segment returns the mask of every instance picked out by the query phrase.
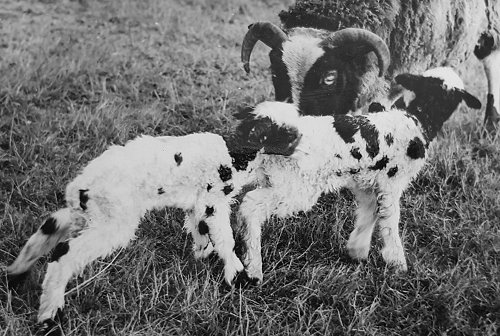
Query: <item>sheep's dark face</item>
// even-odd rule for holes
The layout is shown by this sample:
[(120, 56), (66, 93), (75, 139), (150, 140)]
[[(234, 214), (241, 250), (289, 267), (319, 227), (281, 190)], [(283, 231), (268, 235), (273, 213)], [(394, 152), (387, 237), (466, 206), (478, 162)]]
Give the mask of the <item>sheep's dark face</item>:
[(299, 107), (301, 115), (320, 115), (345, 114), (355, 109), (361, 89), (360, 78), (365, 70), (361, 66), (364, 60), (354, 58), (348, 55), (339, 47), (322, 46), (322, 41), (318, 39), (300, 36), (283, 43), (282, 49), (272, 49), (269, 55), (271, 64), (272, 80), (275, 91), (276, 100), (296, 103)]
[(358, 78), (347, 74), (353, 71), (351, 66), (344, 60), (345, 56), (336, 49), (326, 49), (324, 55), (317, 59), (316, 61), (307, 72), (304, 79), (302, 88), (298, 94), (298, 105), (302, 114), (309, 115), (317, 115), (344, 114), (355, 109), (355, 104), (360, 90)]
[(287, 34), (275, 25), (265, 22), (259, 22), (250, 26), (242, 45), (242, 59), (246, 72), (250, 69), (249, 65), (250, 55), (254, 45), (259, 40), (272, 48), (269, 55), (276, 100), (294, 103), (303, 115), (320, 115), (345, 114), (356, 109), (371, 98), (366, 93), (376, 87), (374, 79), (384, 74), (390, 62), (389, 50), (380, 37), (366, 30), (354, 28), (347, 28), (334, 33), (330, 32), (307, 28), (295, 28)]

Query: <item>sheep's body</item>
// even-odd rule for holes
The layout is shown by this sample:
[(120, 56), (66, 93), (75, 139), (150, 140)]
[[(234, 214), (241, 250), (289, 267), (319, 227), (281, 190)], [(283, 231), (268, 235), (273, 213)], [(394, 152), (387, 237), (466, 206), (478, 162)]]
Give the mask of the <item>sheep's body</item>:
[(231, 199), (247, 178), (246, 171), (236, 173), (225, 142), (219, 135), (203, 133), (177, 137), (141, 137), (129, 142), (124, 146), (112, 146), (100, 156), (89, 163), (67, 187), (66, 194), (67, 207), (52, 214), (27, 243), (16, 260), (7, 270), (11, 276), (19, 275), (29, 270), (39, 257), (56, 246), (43, 283), (43, 291), (38, 317), (39, 322), (47, 321), (46, 328), (51, 326), (50, 321), (64, 304), (64, 291), (67, 283), (72, 276), (82, 270), (85, 265), (99, 257), (106, 256), (117, 248), (126, 246), (134, 236), (140, 220), (147, 211), (155, 208), (172, 207), (180, 208), (186, 211), (185, 227), (193, 236), (195, 257), (205, 257), (214, 249), (225, 262), (225, 279), (229, 284), (243, 267), (233, 250), (234, 242), (229, 220)]
[[(390, 80), (378, 77), (369, 67), (363, 68), (363, 62), (373, 63), (369, 54), (361, 59), (353, 57), (349, 62), (359, 64), (360, 84), (356, 87), (357, 95), (353, 95), (351, 103), (346, 103), (335, 111), (326, 106), (333, 95), (334, 90), (322, 91), (308, 86), (304, 79), (315, 62), (321, 61), (321, 55), (326, 52), (323, 41), (334, 32), (347, 27), (356, 27), (368, 29), (381, 37), (386, 42), (391, 54), (391, 61), (386, 78), (391, 79), (399, 73), (421, 73), (427, 69), (439, 66), (450, 66), (455, 67), (467, 60), (473, 53), (483, 62), (489, 85), (486, 119), (488, 125), (495, 125), (500, 119), (500, 54), (500, 2), (485, 0), (435, 0), (413, 1), (389, 0), (351, 0), (345, 1), (299, 0), (287, 11), (281, 11), (280, 17), (288, 39), (282, 46), (283, 69), (279, 71), (273, 70), (273, 80), (277, 100), (284, 101), (291, 98), (304, 115), (325, 115), (329, 113), (345, 114), (352, 110), (366, 108), (373, 100), (384, 101), (390, 106), (399, 93), (397, 87), (388, 92)], [(270, 53), (272, 68), (277, 69), (280, 62)], [(294, 47), (305, 43), (313, 45), (305, 50)], [(300, 59), (298, 66), (290, 63), (287, 59)], [(389, 101), (385, 100), (389, 92)], [(315, 107), (314, 100), (319, 101)], [(310, 95), (315, 99), (308, 99)]]
[[(253, 113), (244, 120), (241, 129), (246, 130), (245, 123), (250, 125), (248, 135), (250, 145), (266, 147), (273, 140), (261, 128), (259, 122), (270, 119), (279, 127), (287, 129), (289, 141), (295, 143), (293, 153), (288, 157), (272, 156), (261, 154), (257, 157), (255, 165), (265, 177), (259, 188), (249, 192), (244, 198), (240, 206), (238, 219), (247, 223), (248, 228), (247, 241), (248, 251), (243, 261), (250, 279), (262, 281), (262, 263), (260, 251), (260, 239), (261, 225), (271, 216), (286, 217), (300, 211), (309, 211), (321, 195), (345, 187), (352, 191), (358, 203), (357, 215), (354, 229), (350, 236), (347, 246), (350, 256), (357, 259), (367, 259), (372, 233), (377, 222), (384, 244), (382, 255), (384, 260), (402, 270), (407, 270), (403, 247), (398, 231), (400, 211), (399, 200), (403, 191), (423, 167), (428, 154), (427, 148), (435, 133), (463, 99), (472, 107), (480, 108), (479, 101), (464, 91), (462, 81), (455, 75), (448, 79), (408, 75), (398, 76), (402, 85), (412, 89), (414, 94), (408, 108), (411, 114), (401, 110), (394, 110), (358, 116), (345, 115), (327, 116), (299, 116), (296, 105), (276, 102), (260, 104)], [(427, 73), (426, 76), (441, 75), (441, 70)]]
[(414, 73), (421, 73), (430, 68), (445, 65), (455, 67), (471, 56), (482, 32), (492, 29), (500, 31), (500, 6), (497, 1), (479, 0), (437, 0), (409, 1), (393, 0), (373, 1), (367, 0), (331, 1), (299, 0), (287, 11), (283, 11), (279, 14), (284, 27), (292, 33), (295, 27), (308, 27), (333, 31), (348, 27), (358, 27), (370, 30), (386, 41), (391, 52), (391, 64), (388, 70), (390, 76), (405, 72)]

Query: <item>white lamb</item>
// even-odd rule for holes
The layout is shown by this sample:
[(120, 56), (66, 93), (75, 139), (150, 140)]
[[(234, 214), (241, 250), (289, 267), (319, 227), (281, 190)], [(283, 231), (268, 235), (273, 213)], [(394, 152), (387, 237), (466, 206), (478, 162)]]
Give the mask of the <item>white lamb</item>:
[(355, 226), (346, 245), (351, 258), (367, 259), (372, 235), (376, 222), (384, 243), (381, 253), (385, 262), (395, 266), (397, 270), (406, 270), (407, 266), (402, 243), (398, 231), (400, 212), (399, 198), (404, 190), (426, 163), (428, 144), (463, 99), (469, 107), (480, 108), (480, 102), (464, 90), (461, 79), (450, 68), (439, 68), (427, 72), (422, 76), (404, 74), (396, 77), (396, 81), (412, 93), (405, 96), (411, 100), (406, 110), (394, 110), (369, 114), (362, 116), (339, 115), (331, 116), (299, 116), (296, 105), (277, 102), (268, 102), (258, 105), (254, 111), (241, 116), (243, 120), (239, 127), (239, 136), (248, 148), (261, 149), (262, 153), (289, 155), (259, 155), (254, 163), (262, 175), (260, 187), (246, 194), (239, 208), (238, 218), (247, 224), (246, 246), (248, 250), (243, 260), (246, 270), (246, 276), (253, 282), (262, 282), (261, 237), (261, 226), (271, 216), (286, 217), (298, 212), (310, 210), (321, 195), (346, 187), (353, 193), (358, 203)]
[(224, 140), (219, 135), (204, 133), (177, 137), (157, 137), (143, 136), (129, 142), (124, 146), (112, 146), (97, 158), (91, 161), (67, 187), (66, 194), (67, 207), (52, 214), (25, 245), (16, 260), (6, 269), (11, 279), (23, 274), (43, 255), (55, 248), (44, 279), (38, 321), (42, 323), (42, 331), (47, 331), (55, 326), (53, 319), (58, 311), (63, 307), (65, 287), (72, 276), (80, 272), (87, 264), (100, 257), (106, 256), (119, 247), (127, 246), (134, 237), (140, 220), (149, 209), (171, 207), (181, 208), (186, 211), (185, 227), (193, 236), (195, 258), (205, 257), (214, 249), (225, 263), (225, 280), (230, 284), (238, 272), (244, 269), (234, 252), (234, 241), (230, 224), (230, 206), (232, 198), (246, 179), (244, 170), (237, 175)]

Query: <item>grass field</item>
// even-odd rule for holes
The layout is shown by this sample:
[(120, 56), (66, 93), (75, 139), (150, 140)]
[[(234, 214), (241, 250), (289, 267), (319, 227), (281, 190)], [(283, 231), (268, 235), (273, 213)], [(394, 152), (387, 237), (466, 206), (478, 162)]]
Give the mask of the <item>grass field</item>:
[[(462, 108), (445, 126), (443, 133), (433, 145), (429, 164), (403, 196), (401, 228), (410, 269), (407, 274), (395, 274), (386, 268), (378, 253), (380, 242), (375, 238), (369, 261), (355, 264), (346, 256), (345, 243), (353, 224), (353, 204), (349, 194), (323, 196), (313, 211), (287, 220), (272, 220), (263, 231), (264, 284), (258, 288), (232, 289), (223, 286), (222, 263), (216, 258), (196, 262), (191, 252), (191, 239), (182, 229), (183, 213), (172, 209), (147, 213), (131, 246), (91, 265), (67, 287), (64, 327), (67, 335), (498, 335), (500, 319), (500, 139), (480, 137), (483, 114)], [(246, 76), (239, 61), (240, 45), (248, 24), (266, 19), (278, 23), (277, 13), (291, 2), (283, 0), (246, 1), (242, 0), (99, 0), (2, 0), (0, 12), (0, 267), (8, 265), (48, 214), (64, 205), (64, 187), (88, 161), (101, 153), (109, 144), (122, 144), (139, 134), (178, 135), (200, 130), (227, 134), (235, 124), (231, 114), (240, 106), (273, 98), (266, 48), (259, 44), (253, 55), (253, 72)], [(0, 273), (0, 335), (29, 335), (34, 333), (41, 285), (46, 264), (44, 259), (32, 271), (25, 284), (15, 291), (7, 290), (5, 272)], [(484, 101), (483, 71), (474, 59), (460, 69), (467, 87)]]

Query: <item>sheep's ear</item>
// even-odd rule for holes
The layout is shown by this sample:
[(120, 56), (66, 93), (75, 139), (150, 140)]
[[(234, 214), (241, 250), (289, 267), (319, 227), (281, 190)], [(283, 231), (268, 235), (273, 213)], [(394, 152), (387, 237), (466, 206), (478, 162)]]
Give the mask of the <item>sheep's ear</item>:
[(237, 112), (233, 114), (234, 118), (238, 120), (243, 120), (249, 117), (249, 116), (253, 116), (252, 112), (254, 111), (255, 107), (251, 106), (246, 106), (242, 107), (239, 107)]
[(395, 77), (395, 81), (396, 83), (401, 85), (406, 89), (413, 91), (416, 91), (417, 88), (421, 87), (422, 81), (424, 77), (423, 76), (406, 73), (399, 75)]
[(476, 109), (480, 109), (482, 105), (481, 103), (476, 97), (464, 90), (459, 90), (459, 91), (462, 95), (462, 97), (466, 104), (471, 108)]

